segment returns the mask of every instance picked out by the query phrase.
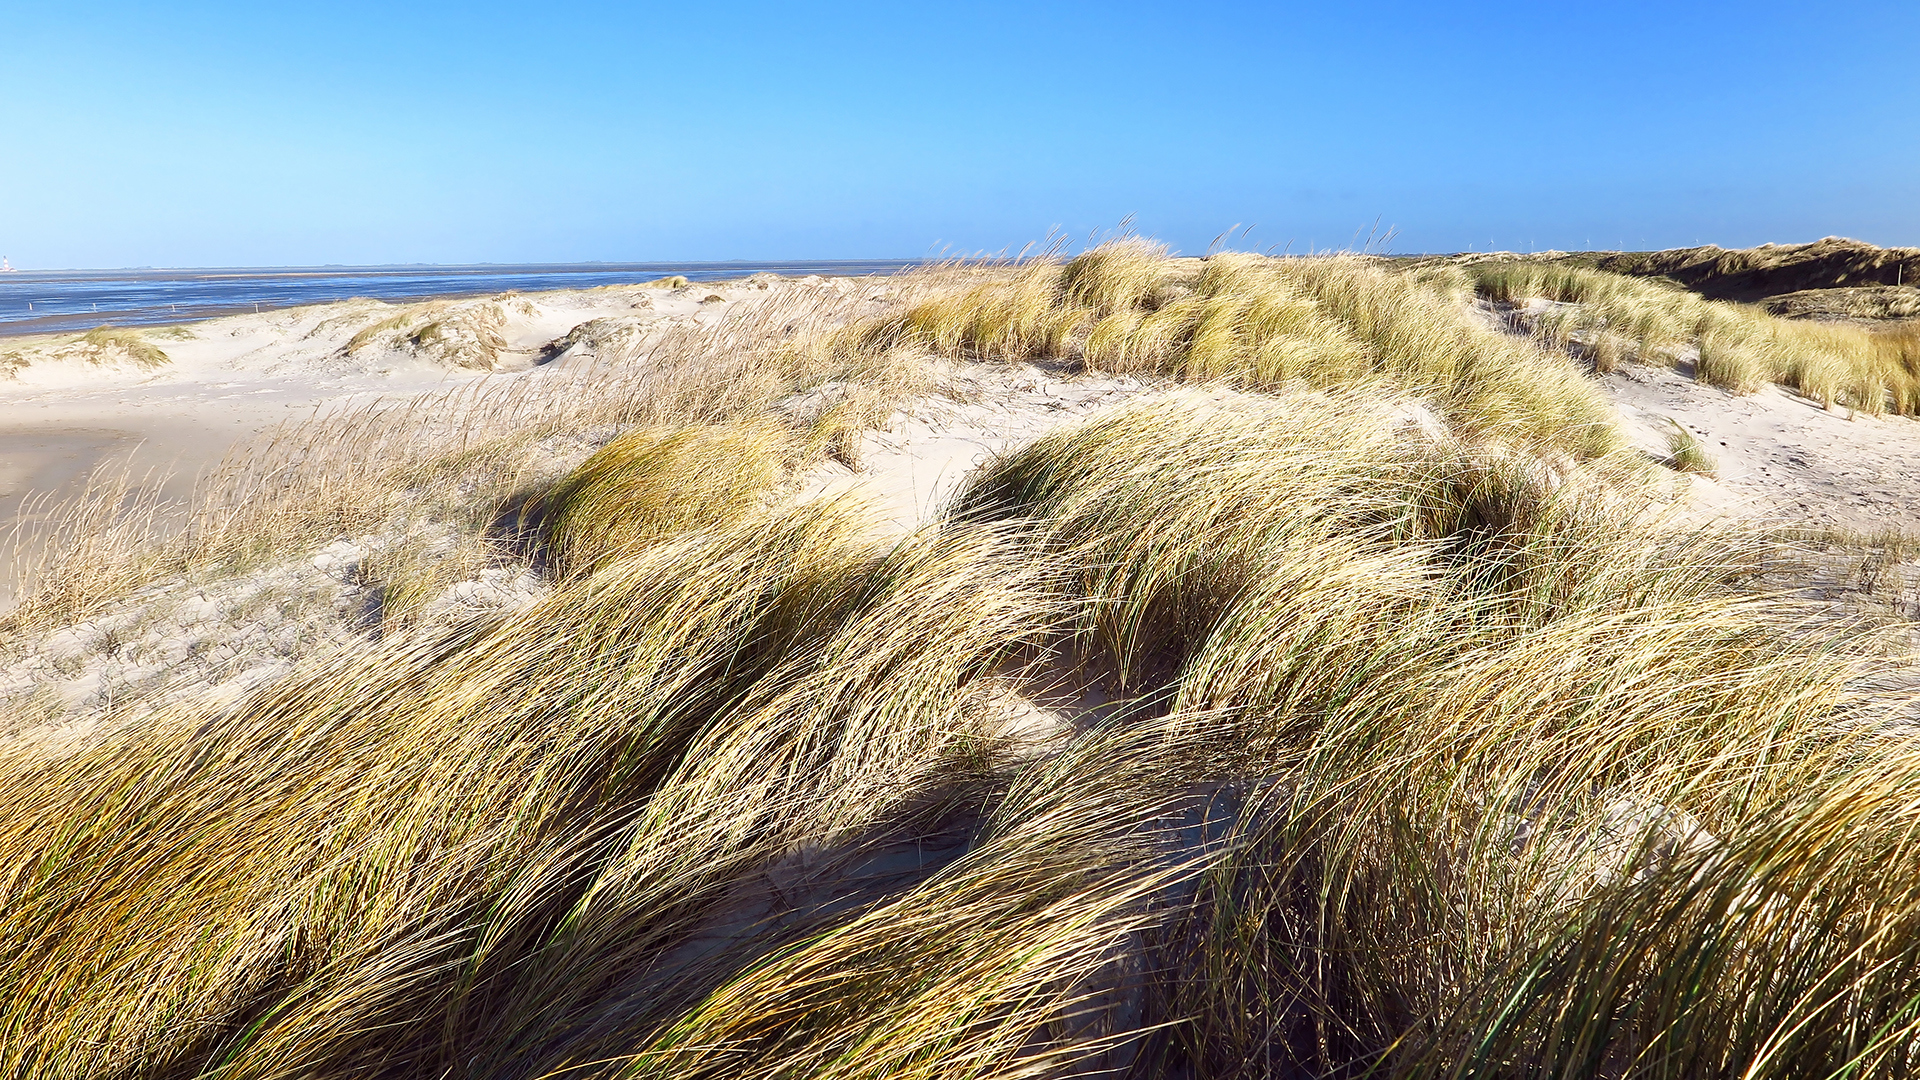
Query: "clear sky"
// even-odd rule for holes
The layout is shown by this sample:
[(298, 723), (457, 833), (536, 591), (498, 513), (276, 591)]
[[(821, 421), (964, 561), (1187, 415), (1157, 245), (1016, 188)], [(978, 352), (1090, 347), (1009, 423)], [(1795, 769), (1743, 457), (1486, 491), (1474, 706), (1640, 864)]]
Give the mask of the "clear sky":
[(0, 253), (27, 267), (903, 257), (1018, 248), (1058, 227), (1079, 238), (1132, 217), (1138, 230), (1195, 253), (1232, 225), (1254, 226), (1236, 248), (1341, 248), (1392, 225), (1395, 251), (1759, 244), (1845, 234), (1883, 244), (1920, 244), (1920, 4), (1910, 0), (1691, 2), (1197, 2), (551, 3), (109, 3), (0, 0)]

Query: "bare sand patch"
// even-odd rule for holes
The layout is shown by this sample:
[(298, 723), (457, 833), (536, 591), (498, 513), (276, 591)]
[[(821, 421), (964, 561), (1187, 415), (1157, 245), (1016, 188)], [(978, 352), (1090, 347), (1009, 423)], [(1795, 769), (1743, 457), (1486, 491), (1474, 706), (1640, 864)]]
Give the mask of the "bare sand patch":
[(1920, 531), (1920, 420), (1896, 416), (1875, 417), (1842, 408), (1830, 409), (1772, 384), (1750, 395), (1739, 395), (1698, 382), (1673, 369), (1629, 364), (1599, 379), (1620, 410), (1625, 428), (1638, 446), (1657, 458), (1666, 455), (1675, 422), (1696, 438), (1715, 461), (1715, 478), (1699, 483), (1703, 497), (1729, 513), (1782, 527), (1836, 528), (1868, 533)]

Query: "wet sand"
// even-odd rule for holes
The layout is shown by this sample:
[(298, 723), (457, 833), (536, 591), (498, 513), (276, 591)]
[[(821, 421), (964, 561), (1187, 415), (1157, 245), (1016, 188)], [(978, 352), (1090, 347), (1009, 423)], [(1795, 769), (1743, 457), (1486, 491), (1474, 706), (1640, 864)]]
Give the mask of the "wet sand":
[(7, 536), (8, 558), (0, 562), (0, 611), (13, 603), (21, 570), (37, 561), (41, 545), (41, 532), (53, 511), (63, 502), (81, 493), (96, 467), (111, 456), (128, 453), (139, 444), (139, 436), (127, 431), (107, 428), (77, 429), (55, 424), (32, 426), (8, 425), (0, 428), (0, 521), (10, 522)]

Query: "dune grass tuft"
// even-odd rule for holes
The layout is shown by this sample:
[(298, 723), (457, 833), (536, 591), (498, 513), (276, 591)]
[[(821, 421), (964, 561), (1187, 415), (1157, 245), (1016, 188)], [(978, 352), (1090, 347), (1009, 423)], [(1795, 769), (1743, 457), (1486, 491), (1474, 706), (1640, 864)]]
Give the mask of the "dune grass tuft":
[(1779, 382), (1831, 406), (1841, 404), (1872, 414), (1920, 415), (1920, 372), (1909, 329), (1879, 331), (1852, 325), (1780, 319), (1756, 307), (1702, 298), (1676, 285), (1566, 264), (1497, 259), (1473, 262), (1465, 268), (1477, 290), (1495, 300), (1514, 304), (1538, 298), (1566, 305), (1533, 316), (1534, 335), (1556, 344), (1579, 342), (1596, 351), (1628, 352), (1648, 362), (1674, 364), (1689, 347), (1696, 351), (1695, 374), (1699, 380), (1745, 394), (1769, 382)]
[(506, 322), (503, 304), (513, 299), (512, 293), (489, 299), (463, 302), (435, 301), (411, 305), (358, 331), (340, 350), (342, 355), (353, 355), (369, 349), (404, 352), (451, 367), (491, 370), (508, 343), (501, 334)]
[(1671, 429), (1668, 434), (1669, 462), (1678, 471), (1712, 477), (1717, 473), (1717, 465), (1703, 444), (1689, 431), (1677, 422), (1669, 418), (1668, 422)]
[(786, 426), (765, 418), (732, 424), (665, 430), (638, 428), (626, 432), (596, 452), (555, 486), (540, 506), (549, 545), (558, 564), (571, 573), (585, 572), (614, 559), (637, 553), (653, 543), (682, 532), (732, 522), (755, 511), (761, 498), (783, 475), (795, 456), (795, 438)]
[(80, 339), (80, 344), (95, 353), (103, 360), (110, 358), (122, 358), (139, 367), (153, 369), (169, 363), (168, 355), (136, 331), (107, 327), (100, 327), (89, 331)]
[(1619, 445), (1608, 405), (1565, 361), (1472, 322), (1454, 294), (1419, 277), (1356, 258), (1275, 259), (1223, 253), (1203, 260), (1167, 258), (1162, 249), (1133, 240), (1099, 246), (1063, 263), (1043, 260), (985, 276), (979, 283), (952, 285), (902, 311), (874, 317), (848, 328), (838, 340), (844, 350), (924, 349), (955, 358), (1076, 361), (1093, 370), (1163, 374), (1248, 388), (1280, 387), (1292, 382), (1331, 388), (1381, 381), (1436, 402), (1450, 422), (1584, 455), (1602, 455)]

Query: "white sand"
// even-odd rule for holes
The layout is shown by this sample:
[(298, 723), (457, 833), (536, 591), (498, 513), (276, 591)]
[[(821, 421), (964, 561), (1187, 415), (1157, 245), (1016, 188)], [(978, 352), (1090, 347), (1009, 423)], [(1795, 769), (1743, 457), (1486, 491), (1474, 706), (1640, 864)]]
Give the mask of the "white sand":
[[(137, 477), (159, 476), (162, 497), (179, 502), (235, 447), (281, 425), (331, 408), (400, 399), (478, 378), (541, 377), (544, 348), (597, 319), (638, 333), (674, 324), (712, 325), (727, 308), (767, 297), (764, 279), (671, 290), (623, 287), (450, 301), (443, 306), (456, 318), (480, 308), (498, 309), (500, 350), (488, 355), (488, 371), (450, 365), (445, 357), (385, 334), (356, 351), (346, 349), (356, 334), (415, 306), (360, 300), (230, 317), (141, 333), (170, 357), (166, 364), (148, 370), (125, 362), (91, 363), (71, 356), (73, 335), (0, 339), (0, 354), (17, 356), (13, 376), (0, 375), (0, 536), (11, 536), (29, 497), (44, 509), (79, 493), (97, 468), (126, 466)], [(12, 602), (14, 560), (0, 557), (0, 610)]]
[(893, 415), (883, 429), (865, 433), (852, 457), (854, 466), (829, 460), (802, 476), (797, 501), (851, 495), (870, 507), (877, 527), (886, 534), (902, 534), (932, 521), (973, 471), (983, 464), (1059, 426), (1105, 408), (1166, 391), (1168, 385), (1129, 377), (1069, 376), (1024, 364), (1011, 366), (961, 365), (945, 371), (946, 390)]
[(1744, 397), (1700, 383), (1673, 369), (1631, 364), (1599, 380), (1618, 406), (1628, 433), (1641, 448), (1659, 458), (1667, 452), (1671, 420), (1686, 428), (1716, 460), (1717, 480), (1699, 485), (1701, 499), (1730, 514), (1782, 525), (1817, 528), (1831, 526), (1872, 534), (1892, 530), (1920, 534), (1920, 420), (1895, 416), (1874, 417), (1841, 409), (1830, 411), (1817, 402), (1772, 385)]

